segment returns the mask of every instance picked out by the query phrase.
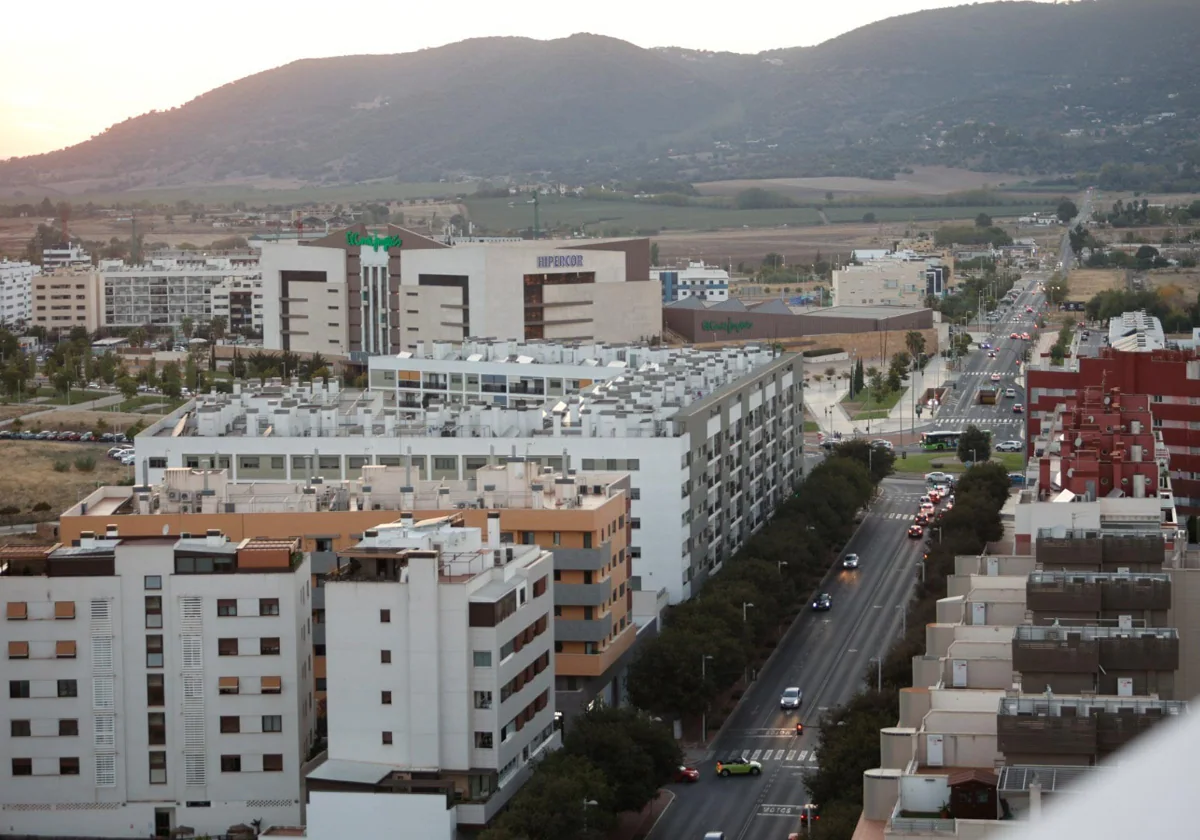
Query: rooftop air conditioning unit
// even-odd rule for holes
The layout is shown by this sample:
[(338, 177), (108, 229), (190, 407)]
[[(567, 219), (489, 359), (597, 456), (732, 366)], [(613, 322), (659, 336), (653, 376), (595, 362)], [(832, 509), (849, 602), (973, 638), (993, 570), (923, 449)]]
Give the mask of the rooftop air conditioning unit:
[(171, 501), (177, 501), (179, 497), (178, 491), (170, 490), (168, 493), (168, 499)]

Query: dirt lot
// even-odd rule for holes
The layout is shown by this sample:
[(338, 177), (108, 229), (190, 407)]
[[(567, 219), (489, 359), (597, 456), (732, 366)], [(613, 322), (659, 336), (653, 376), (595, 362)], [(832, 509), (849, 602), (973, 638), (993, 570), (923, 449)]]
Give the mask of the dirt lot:
[(21, 405), (0, 405), (0, 421), (5, 421), (24, 416), (30, 413), (42, 410), (42, 408), (37, 406)]
[[(5, 466), (5, 476), (0, 493), (0, 507), (18, 506), (22, 513), (13, 521), (29, 521), (32, 507), (42, 501), (50, 503), (50, 511), (37, 515), (38, 520), (53, 518), (91, 492), (100, 484), (114, 484), (129, 477), (130, 469), (106, 457), (107, 446), (99, 444), (50, 443), (27, 441), (0, 441), (0, 460)], [(81, 472), (73, 463), (80, 456), (91, 456), (96, 463), (93, 472)], [(68, 472), (57, 472), (53, 468), (56, 461), (71, 464)]]
[(1118, 269), (1075, 269), (1070, 272), (1068, 281), (1069, 293), (1068, 297), (1072, 300), (1086, 301), (1102, 291), (1121, 289), (1126, 289), (1125, 271)]
[(734, 180), (697, 184), (697, 190), (706, 195), (731, 195), (751, 187), (759, 187), (781, 193), (795, 200), (821, 200), (827, 191), (839, 195), (868, 195), (889, 196), (938, 195), (1018, 182), (1020, 175), (1000, 173), (982, 173), (943, 167), (919, 167), (911, 174), (898, 174), (895, 180), (887, 181), (847, 177), (791, 178), (756, 180)]
[[(756, 269), (765, 254), (772, 252), (780, 253), (788, 264), (812, 263), (818, 251), (826, 258), (836, 254), (848, 255), (855, 248), (890, 248), (894, 241), (904, 238), (908, 225), (903, 223), (863, 224), (854, 223), (809, 227), (707, 231), (669, 232), (654, 236), (653, 241), (659, 245), (660, 263), (676, 260), (703, 260), (711, 264), (720, 264), (746, 262), (748, 268)], [(936, 225), (923, 227), (931, 231)]]
[(60, 431), (85, 431), (94, 430), (101, 419), (107, 426), (107, 430), (113, 432), (122, 432), (135, 423), (149, 424), (160, 418), (158, 414), (117, 413), (106, 411), (83, 411), (62, 410), (31, 417), (24, 417), (23, 422), (24, 430), (45, 429)]
[(1185, 308), (1194, 304), (1200, 294), (1200, 269), (1185, 269), (1169, 268), (1150, 271), (1141, 276), (1147, 287), (1157, 290), (1162, 296), (1181, 308)]

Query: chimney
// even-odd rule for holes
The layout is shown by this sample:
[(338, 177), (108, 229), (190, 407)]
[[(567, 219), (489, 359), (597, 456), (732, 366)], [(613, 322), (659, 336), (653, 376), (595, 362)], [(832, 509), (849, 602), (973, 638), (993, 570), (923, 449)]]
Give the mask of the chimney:
[(400, 524), (405, 528), (411, 528), (414, 524), (414, 518), (411, 511), (401, 515), (400, 520)]
[(492, 549), (498, 549), (501, 547), (500, 524), (500, 516), (499, 512), (489, 512), (487, 518), (487, 531), (488, 547)]
[(215, 547), (219, 547), (225, 544), (226, 540), (222, 532), (218, 529), (206, 529), (205, 541), (207, 546)]
[(406, 485), (400, 488), (400, 506), (402, 510), (412, 510), (415, 506), (415, 491), (412, 486)]
[(81, 531), (79, 540), (80, 548), (87, 549), (94, 549), (96, 545), (95, 533), (91, 531)]
[(362, 510), (372, 510), (372, 489), (371, 485), (363, 485), (362, 490)]
[(108, 524), (106, 527), (105, 540), (114, 540), (118, 539), (118, 526), (115, 524)]
[(1034, 823), (1040, 821), (1042, 810), (1042, 786), (1035, 775), (1035, 781), (1031, 782), (1029, 786), (1030, 821)]

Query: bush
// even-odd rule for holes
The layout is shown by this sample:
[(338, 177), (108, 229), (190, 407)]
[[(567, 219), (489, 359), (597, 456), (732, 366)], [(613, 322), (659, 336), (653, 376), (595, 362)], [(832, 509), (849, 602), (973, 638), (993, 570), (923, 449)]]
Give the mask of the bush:
[(20, 513), (20, 509), (16, 506), (8, 505), (9, 506), (0, 507), (0, 516), (13, 516)]
[(87, 455), (76, 456), (74, 460), (75, 468), (81, 472), (93, 472), (96, 464), (94, 457)]
[(803, 351), (801, 355), (806, 358), (815, 358), (828, 355), (832, 355), (847, 352), (842, 348), (822, 348), (818, 349), (812, 349)]
[(45, 501), (40, 501), (33, 506), (31, 510), (36, 513), (43, 512), (51, 510), (51, 504)]
[(70, 462), (63, 460), (54, 460), (53, 467), (54, 471), (61, 473), (69, 472), (71, 468)]

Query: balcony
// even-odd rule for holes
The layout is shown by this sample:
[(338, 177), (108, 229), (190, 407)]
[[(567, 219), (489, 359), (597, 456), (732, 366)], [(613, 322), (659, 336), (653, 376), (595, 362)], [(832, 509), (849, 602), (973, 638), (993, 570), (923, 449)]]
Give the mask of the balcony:
[(1085, 756), (1091, 758), (1101, 758), (1115, 751), (1166, 718), (1187, 714), (1186, 702), (1105, 697), (1018, 698), (1010, 697), (1001, 701), (997, 719), (997, 746), (1006, 756), (1023, 755)]
[(1179, 666), (1179, 640), (1177, 632), (1170, 628), (1133, 628), (1082, 626), (1078, 627), (1022, 625), (1016, 628), (1013, 643), (1013, 669), (1025, 673), (1046, 673), (1073, 674), (1118, 671), (1144, 672), (1155, 671), (1174, 672)]
[(599, 606), (607, 604), (611, 600), (612, 592), (611, 581), (606, 578), (602, 582), (590, 584), (555, 583), (553, 588), (554, 592), (554, 605), (559, 606)]
[(609, 543), (605, 542), (598, 548), (587, 549), (555, 547), (553, 551), (555, 569), (561, 571), (599, 571), (609, 562), (612, 553)]
[(587, 642), (601, 642), (607, 639), (612, 630), (612, 614), (610, 612), (591, 620), (577, 620), (558, 618), (554, 619), (554, 635), (556, 641)]
[(1030, 575), (1027, 585), (1027, 606), (1032, 612), (1050, 615), (1074, 613), (1093, 613), (1125, 611), (1167, 611), (1171, 604), (1170, 576), (1164, 573), (1127, 574), (1060, 572), (1036, 572)]

